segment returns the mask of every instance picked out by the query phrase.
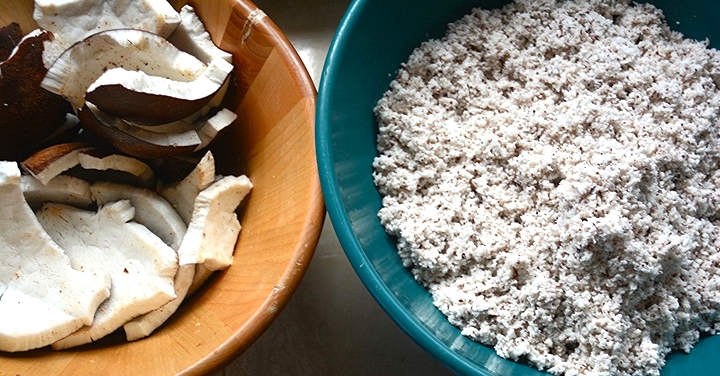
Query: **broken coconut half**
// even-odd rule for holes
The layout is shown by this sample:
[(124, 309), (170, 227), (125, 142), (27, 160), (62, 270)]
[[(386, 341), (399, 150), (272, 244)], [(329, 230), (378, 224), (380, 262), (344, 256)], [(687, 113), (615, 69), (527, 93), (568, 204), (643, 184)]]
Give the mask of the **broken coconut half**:
[(83, 326), (92, 324), (98, 306), (110, 296), (110, 277), (100, 270), (77, 270), (72, 267), (69, 259), (60, 247), (41, 226), (32, 210), (25, 202), (21, 188), (21, 173), (16, 162), (0, 162), (0, 216), (3, 220), (3, 225), (0, 229), (0, 282), (0, 350), (9, 352), (22, 351), (47, 346), (67, 336)]

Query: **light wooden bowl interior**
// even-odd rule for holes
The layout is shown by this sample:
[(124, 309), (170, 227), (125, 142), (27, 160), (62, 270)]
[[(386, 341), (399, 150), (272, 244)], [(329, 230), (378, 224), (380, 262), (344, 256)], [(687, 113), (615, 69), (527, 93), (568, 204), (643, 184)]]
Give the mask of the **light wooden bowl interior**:
[[(274, 23), (249, 0), (171, 0), (176, 9), (187, 3), (193, 5), (217, 45), (233, 54), (237, 81), (229, 93), (227, 105), (239, 115), (238, 121), (212, 147), (221, 174), (247, 174), (255, 186), (239, 210), (243, 227), (235, 252), (234, 264), (224, 272), (218, 273), (184, 304), (171, 320), (146, 339), (127, 344), (120, 334), (75, 350), (54, 351), (43, 349), (18, 354), (0, 353), (0, 373), (23, 375), (136, 375), (205, 374), (220, 369), (251, 345), (275, 319), (298, 285), (308, 266), (317, 244), (325, 213), (315, 159), (314, 130), (316, 93), (314, 85), (295, 50)], [(14, 21), (20, 23), (25, 34), (37, 26), (32, 18), (33, 0), (0, 1), (0, 26)]]

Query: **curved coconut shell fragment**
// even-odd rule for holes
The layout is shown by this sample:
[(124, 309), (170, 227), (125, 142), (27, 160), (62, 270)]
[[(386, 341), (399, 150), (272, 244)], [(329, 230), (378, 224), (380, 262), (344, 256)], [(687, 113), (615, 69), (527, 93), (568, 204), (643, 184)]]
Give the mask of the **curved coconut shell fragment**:
[(51, 40), (52, 34), (45, 31), (35, 30), (23, 38), (19, 43), (8, 59), (0, 63), (0, 118), (0, 160), (22, 160), (34, 152), (41, 142), (57, 132), (66, 122), (66, 114), (71, 111), (69, 104), (61, 97), (41, 88), (41, 83), (47, 71), (42, 63), (43, 41)]
[(35, 153), (20, 163), (23, 169), (38, 180), (43, 184), (48, 184), (49, 181), (58, 175), (78, 165), (79, 163), (79, 152), (92, 148), (92, 146), (88, 144), (77, 142), (66, 143), (58, 144), (43, 149)]
[(87, 102), (77, 113), (86, 128), (117, 149), (132, 156), (150, 159), (171, 157), (191, 154), (208, 146), (219, 133), (233, 123), (238, 116), (230, 110), (223, 109), (206, 119), (201, 119), (191, 124), (178, 122), (178, 133), (155, 132), (127, 122), (120, 118), (106, 114), (101, 111), (91, 103)]
[(51, 65), (42, 81), (42, 87), (67, 99), (77, 111), (85, 104), (85, 95), (89, 87), (106, 71), (113, 68), (123, 68), (129, 71), (140, 71), (152, 76), (164, 77), (171, 80), (188, 82), (197, 79), (205, 70), (207, 66), (192, 55), (181, 51), (161, 36), (145, 31), (133, 29), (115, 29), (94, 34), (73, 45), (60, 55), (56, 61)]
[(86, 128), (110, 144), (117, 149), (129, 155), (144, 158), (165, 158), (174, 156), (191, 154), (200, 144), (200, 138), (184, 140), (174, 140), (167, 137), (161, 138), (151, 141), (141, 139), (130, 134), (126, 131), (130, 125), (121, 119), (96, 111), (91, 110), (87, 103), (76, 113)]
[(147, 125), (159, 125), (181, 120), (200, 110), (211, 101), (227, 79), (233, 68), (232, 64), (222, 59), (214, 59), (197, 79), (188, 82), (172, 80), (164, 77), (152, 76), (140, 71), (131, 71), (121, 68), (110, 69), (101, 75), (88, 89), (85, 99), (95, 105), (102, 111), (108, 114), (120, 117), (127, 121)]

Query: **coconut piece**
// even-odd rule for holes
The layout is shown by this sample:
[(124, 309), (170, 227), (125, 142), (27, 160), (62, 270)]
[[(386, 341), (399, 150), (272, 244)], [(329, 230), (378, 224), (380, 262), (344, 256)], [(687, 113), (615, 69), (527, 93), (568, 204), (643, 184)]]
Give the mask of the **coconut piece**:
[(59, 245), (44, 231), (30, 207), (25, 202), (21, 188), (21, 174), (16, 162), (0, 162), (0, 218), (4, 218), (0, 230), (0, 279), (0, 350), (9, 352), (22, 351), (46, 346), (70, 334), (85, 325), (91, 325), (97, 308), (109, 295), (110, 279), (108, 275), (98, 270), (88, 271), (75, 270)]
[(180, 22), (174, 32), (169, 36), (168, 40), (183, 51), (187, 52), (196, 57), (203, 62), (207, 64), (211, 61), (217, 58), (221, 58), (232, 64), (232, 55), (220, 49), (215, 45), (201, 20), (196, 13), (193, 7), (189, 5), (184, 5), (179, 12)]
[(89, 187), (93, 199), (99, 205), (104, 205), (121, 200), (128, 200), (135, 209), (134, 221), (145, 226), (173, 249), (177, 250), (185, 234), (187, 227), (183, 220), (169, 202), (154, 191), (122, 184), (118, 184), (107, 182), (96, 182)]
[(84, 180), (76, 177), (65, 175), (59, 175), (52, 179), (46, 184), (44, 184), (34, 177), (30, 175), (23, 175), (21, 178), (21, 187), (26, 201), (33, 210), (39, 210), (42, 205), (46, 202), (52, 202), (65, 204), (81, 208), (90, 208), (94, 203), (91, 195), (90, 184)]
[(187, 82), (197, 79), (206, 69), (206, 65), (191, 55), (181, 51), (161, 36), (145, 31), (133, 29), (117, 29), (104, 31), (90, 36), (75, 44), (62, 53), (50, 67), (41, 84), (46, 89), (67, 99), (76, 110), (82, 108), (85, 102), (85, 94), (88, 88), (108, 69), (120, 67), (130, 71), (134, 70), (176, 81)]
[(179, 181), (159, 188), (158, 193), (171, 203), (185, 223), (189, 224), (192, 218), (195, 200), (199, 193), (211, 185), (215, 180), (215, 161), (212, 152), (208, 151), (189, 174)]
[(84, 143), (61, 143), (41, 150), (21, 162), (21, 166), (31, 175), (37, 179), (43, 184), (47, 184), (52, 179), (63, 172), (79, 164), (79, 153), (84, 150), (90, 149), (93, 147)]
[[(217, 110), (222, 106), (222, 102), (227, 91), (231, 80), (227, 79), (213, 97), (204, 107), (180, 121), (157, 125), (144, 125), (128, 121), (128, 123), (142, 129), (158, 133), (181, 133), (190, 130), (197, 130), (199, 124), (208, 119), (210, 114)], [(226, 124), (229, 125), (232, 121)]]
[[(176, 134), (181, 134), (186, 132), (193, 131), (197, 134), (200, 140), (200, 145), (198, 149), (206, 147), (218, 134), (222, 130), (233, 123), (237, 117), (235, 113), (227, 109), (222, 109), (218, 110), (217, 105), (211, 104), (218, 98), (217, 94), (210, 103), (194, 114), (182, 120), (154, 126), (139, 124), (128, 121), (128, 124), (141, 130), (155, 133)], [(223, 90), (228, 87), (225, 85), (219, 90)], [(210, 116), (214, 109), (215, 113)]]
[(173, 32), (180, 22), (180, 17), (177, 11), (166, 1), (149, 0), (106, 0), (102, 1), (92, 0), (35, 0), (34, 18), (40, 27), (52, 32), (56, 35), (56, 40), (53, 44), (46, 47), (47, 52), (44, 58), (48, 67), (67, 48), (93, 34), (107, 30), (131, 28), (150, 32), (166, 38)]
[(164, 124), (149, 126), (128, 121), (128, 123), (143, 129), (160, 133), (179, 133), (187, 130), (191, 128), (196, 129), (201, 122), (208, 119), (209, 115), (216, 111), (222, 106), (222, 102), (229, 87), (230, 80), (228, 78), (207, 104), (199, 110), (180, 121)]
[[(100, 205), (104, 205), (110, 202), (127, 199), (135, 209), (135, 221), (145, 226), (159, 237), (174, 250), (178, 248), (186, 232), (186, 226), (182, 219), (168, 202), (153, 191), (120, 184), (99, 182), (92, 185), (90, 189), (95, 200)], [(175, 298), (159, 308), (131, 320), (123, 325), (128, 340), (131, 341), (146, 337), (166, 321), (177, 309), (185, 298), (192, 283), (195, 272), (194, 265), (179, 266), (174, 279)]]
[(237, 118), (237, 114), (227, 109), (222, 109), (205, 122), (203, 124), (197, 132), (201, 140), (201, 143), (197, 150), (199, 150), (208, 146), (220, 133), (222, 131), (232, 124)]
[(202, 264), (195, 264), (195, 272), (192, 283), (187, 294), (189, 296), (199, 289), (212, 275), (215, 272)]
[[(155, 174), (151, 167), (144, 162), (136, 158), (117, 153), (111, 149), (99, 148), (86, 149), (79, 152), (78, 157), (80, 166), (86, 170), (92, 170), (108, 172), (115, 172), (120, 173), (114, 176), (110, 174), (103, 174), (92, 181), (106, 181), (119, 182), (117, 181), (131, 180), (134, 185), (142, 187), (153, 187), (155, 180)], [(127, 176), (135, 178), (128, 180)]]
[(196, 131), (190, 131), (179, 134), (173, 133), (157, 133), (143, 130), (133, 126), (119, 118), (102, 113), (90, 103), (86, 103), (77, 113), (86, 128), (122, 152), (134, 156), (144, 158), (165, 158), (180, 155), (186, 155), (195, 151), (202, 143)]
[(226, 176), (200, 192), (195, 199), (193, 212), (186, 234), (178, 251), (178, 258), (180, 265), (189, 264), (202, 264), (210, 270), (220, 270), (231, 265), (235, 246), (241, 227), (235, 211), (242, 200), (252, 188), (250, 180), (245, 176)]
[(87, 326), (52, 344), (54, 349), (62, 349), (89, 343), (110, 334), (131, 319), (155, 309), (175, 298), (173, 282), (178, 266), (176, 252), (144, 226), (132, 221), (135, 211), (128, 200), (122, 200), (100, 207), (96, 213), (60, 204), (46, 204), (36, 214), (39, 221), (53, 240), (63, 247), (74, 268), (81, 270), (103, 271), (109, 274), (112, 282), (110, 297), (98, 307), (92, 325)]
[(0, 159), (7, 160), (20, 160), (29, 156), (41, 142), (57, 132), (66, 122), (66, 114), (71, 111), (69, 104), (61, 97), (40, 88), (47, 69), (42, 64), (43, 41), (52, 39), (52, 33), (40, 30), (34, 30), (22, 39), (9, 57), (0, 64), (0, 132), (2, 136), (0, 140)]
[[(148, 132), (155, 134), (182, 134), (188, 132), (192, 132), (199, 137), (197, 137), (198, 142), (201, 142), (197, 131), (200, 123), (198, 118), (194, 115), (182, 120), (153, 126), (135, 123), (127, 120), (128, 128), (132, 129), (129, 133), (133, 133), (137, 132), (137, 134), (142, 135)], [(194, 119), (192, 121), (188, 119)]]
[(220, 58), (210, 62), (204, 72), (197, 79), (187, 82), (173, 80), (163, 77), (149, 75), (141, 71), (131, 71), (121, 68), (113, 68), (102, 74), (87, 90), (85, 99), (107, 114), (120, 117), (129, 122), (148, 125), (158, 125), (181, 120), (197, 112), (213, 99), (215, 93), (221, 88), (233, 69), (233, 65)]
[[(194, 123), (190, 123), (185, 120), (162, 125), (157, 127), (143, 127), (125, 122), (122, 129), (129, 134), (147, 142), (157, 142), (156, 139), (166, 137), (168, 138), (181, 135), (187, 135), (187, 137), (196, 137), (199, 142), (194, 151), (196, 151), (206, 148), (219, 134), (219, 133), (229, 126), (237, 119), (237, 115), (233, 112), (227, 109), (221, 109), (211, 116), (205, 119), (196, 120)], [(159, 131), (154, 130), (159, 127)]]
[(181, 121), (161, 126), (164, 130), (173, 129), (178, 132), (155, 132), (147, 128), (139, 127), (114, 116), (102, 112), (90, 102), (86, 102), (83, 108), (78, 111), (78, 116), (87, 128), (113, 146), (124, 153), (143, 158), (164, 158), (182, 155), (187, 155), (207, 147), (221, 131), (232, 124), (237, 117), (232, 111), (224, 109), (204, 120), (191, 124)]
[(159, 308), (141, 316), (129, 321), (123, 325), (127, 340), (132, 341), (147, 337), (149, 335), (169, 319), (177, 310), (188, 295), (195, 276), (195, 265), (191, 264), (180, 265), (174, 280), (176, 298)]
[[(195, 208), (195, 202), (201, 191), (205, 190), (216, 181), (214, 157), (211, 152), (207, 152), (190, 173), (178, 182), (158, 188), (159, 193), (169, 201), (175, 208), (186, 223), (190, 224), (193, 217), (193, 213)], [(188, 295), (193, 293), (215, 272), (203, 264), (196, 264), (194, 277), (191, 285), (189, 288)], [(237, 238), (237, 234), (229, 247), (234, 248), (234, 244)], [(190, 249), (189, 242), (185, 248)], [(196, 222), (196, 226), (199, 225), (199, 218)], [(228, 251), (232, 254), (232, 248)]]
[(23, 34), (19, 24), (14, 22), (0, 28), (0, 62), (5, 60), (8, 58), (23, 36)]

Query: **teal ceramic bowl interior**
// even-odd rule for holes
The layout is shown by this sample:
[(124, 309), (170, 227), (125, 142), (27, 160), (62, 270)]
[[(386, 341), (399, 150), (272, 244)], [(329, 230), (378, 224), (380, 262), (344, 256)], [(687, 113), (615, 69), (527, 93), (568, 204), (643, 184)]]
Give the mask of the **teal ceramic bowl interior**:
[[(421, 0), (410, 2), (403, 0), (355, 0), (348, 9), (337, 30), (326, 60), (319, 88), (316, 121), (316, 138), (318, 165), (328, 213), (344, 251), (359, 277), (379, 304), (401, 329), (427, 351), (452, 370), (460, 374), (499, 375), (546, 375), (536, 369), (501, 358), (489, 347), (478, 344), (462, 336), (433, 305), (430, 294), (413, 279), (410, 273), (403, 267), (392, 239), (387, 236), (376, 215), (382, 201), (371, 177), (373, 159), (376, 155), (376, 126), (372, 110), (376, 102), (388, 88), (399, 67), (422, 41), (443, 36), (448, 23), (458, 19), (475, 7), (496, 8), (509, 2), (500, 0)], [(692, 38), (708, 39), (713, 47), (720, 48), (720, 2), (712, 0), (658, 0), (650, 2), (663, 10), (671, 27)], [(672, 353), (662, 375), (710, 375), (720, 369), (720, 335), (702, 339), (690, 354)]]

